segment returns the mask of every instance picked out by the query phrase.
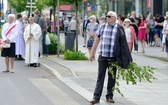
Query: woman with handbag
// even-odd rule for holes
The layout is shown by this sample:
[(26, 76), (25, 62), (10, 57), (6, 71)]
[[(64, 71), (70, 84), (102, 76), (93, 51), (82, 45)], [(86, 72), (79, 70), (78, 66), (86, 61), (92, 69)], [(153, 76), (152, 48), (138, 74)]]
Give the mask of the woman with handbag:
[[(16, 38), (18, 34), (17, 33), (17, 28), (15, 22), (14, 24), (15, 16), (14, 14), (9, 14), (8, 17), (8, 23), (6, 23), (3, 25), (2, 32), (2, 38), (4, 45), (8, 45), (9, 43), (9, 47), (4, 47), (1, 53), (1, 56), (4, 57), (5, 57), (6, 67), (6, 69), (2, 72), (7, 72), (11, 71), (9, 72), (14, 73), (14, 64), (15, 50), (15, 46)], [(9, 71), (9, 61), (11, 65), (11, 69)]]
[(152, 44), (154, 41), (155, 27), (155, 21), (151, 12), (148, 16), (147, 20), (148, 32), (149, 37), (148, 40), (150, 47), (152, 47)]
[(86, 42), (86, 43), (89, 53), (89, 55), (94, 41), (94, 37), (96, 32), (98, 28), (98, 23), (96, 23), (96, 17), (97, 16), (93, 15), (89, 17), (90, 23), (88, 23), (86, 30), (87, 35)]

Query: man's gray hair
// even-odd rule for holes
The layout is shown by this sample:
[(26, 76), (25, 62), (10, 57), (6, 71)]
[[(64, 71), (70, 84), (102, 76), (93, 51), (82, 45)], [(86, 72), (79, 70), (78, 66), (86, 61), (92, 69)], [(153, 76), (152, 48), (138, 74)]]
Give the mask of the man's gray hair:
[(117, 20), (117, 14), (113, 11), (109, 11), (108, 14), (110, 14), (110, 15), (115, 17)]
[(8, 20), (10, 16), (11, 17), (14, 19), (15, 19), (15, 15), (13, 14), (9, 14), (8, 16)]

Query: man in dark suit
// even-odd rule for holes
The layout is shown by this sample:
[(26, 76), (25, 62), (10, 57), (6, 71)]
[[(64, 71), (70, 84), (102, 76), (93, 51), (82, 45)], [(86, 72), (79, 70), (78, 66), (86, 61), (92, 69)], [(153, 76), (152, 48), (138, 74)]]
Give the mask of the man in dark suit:
[(87, 46), (86, 45), (86, 38), (87, 34), (86, 33), (86, 29), (89, 22), (90, 24), (90, 20), (89, 20), (87, 15), (86, 15), (83, 22), (83, 32), (84, 42), (84, 46), (83, 47)]

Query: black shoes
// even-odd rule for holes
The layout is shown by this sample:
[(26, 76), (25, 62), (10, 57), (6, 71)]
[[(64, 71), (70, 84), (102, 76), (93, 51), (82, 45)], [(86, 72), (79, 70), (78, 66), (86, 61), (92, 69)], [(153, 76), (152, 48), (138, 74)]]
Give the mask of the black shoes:
[(38, 67), (38, 64), (36, 63), (32, 63), (27, 65), (30, 67)]
[[(93, 99), (89, 102), (93, 105), (99, 103), (99, 99)], [(106, 101), (110, 103), (114, 103), (116, 102), (112, 99), (114, 98), (106, 98)]]
[(32, 63), (27, 65), (30, 67), (33, 67), (35, 65)]
[(26, 60), (24, 58), (20, 57), (19, 58), (15, 57), (14, 60), (19, 61), (21, 61)]
[(34, 63), (33, 65), (34, 67), (38, 67), (37, 63)]
[(22, 58), (18, 58), (18, 60), (25, 60), (25, 59), (21, 57)]
[(99, 100), (97, 99), (92, 99), (90, 102), (92, 105), (95, 104), (99, 103)]
[(114, 98), (106, 98), (106, 101), (110, 103), (115, 103), (113, 99)]

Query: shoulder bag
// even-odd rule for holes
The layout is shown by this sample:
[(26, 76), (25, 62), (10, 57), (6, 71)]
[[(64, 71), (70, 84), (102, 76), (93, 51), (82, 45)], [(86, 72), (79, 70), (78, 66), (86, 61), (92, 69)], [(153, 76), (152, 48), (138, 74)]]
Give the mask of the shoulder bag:
[(92, 38), (91, 36), (87, 42), (87, 47), (92, 47), (94, 40), (93, 36)]

